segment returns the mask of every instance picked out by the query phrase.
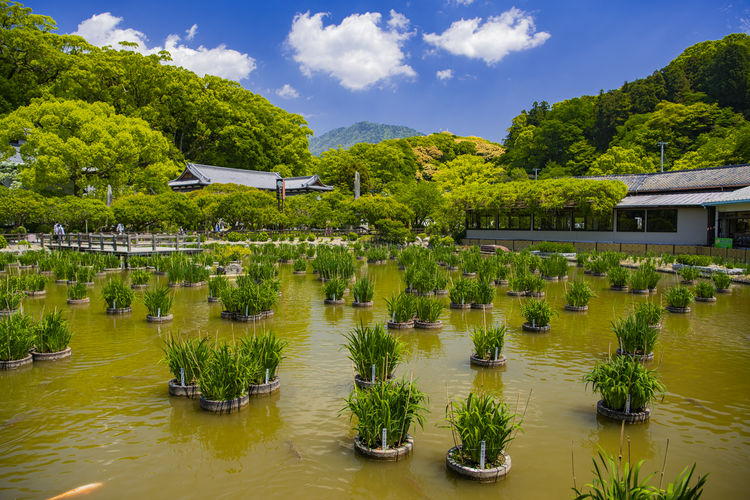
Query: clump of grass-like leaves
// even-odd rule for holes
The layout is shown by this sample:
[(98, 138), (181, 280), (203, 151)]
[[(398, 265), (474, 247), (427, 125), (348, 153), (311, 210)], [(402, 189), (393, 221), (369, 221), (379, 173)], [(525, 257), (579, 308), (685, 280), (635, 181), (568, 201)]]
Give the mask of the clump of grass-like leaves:
[(422, 322), (431, 323), (436, 323), (444, 307), (443, 301), (423, 296), (417, 298), (415, 305), (415, 314), (417, 319)]
[(174, 297), (167, 286), (153, 287), (145, 291), (143, 300), (150, 316), (167, 316), (173, 304)]
[(692, 290), (686, 287), (678, 285), (669, 288), (666, 292), (664, 297), (668, 304), (669, 305), (676, 308), (686, 308), (693, 300), (694, 296)]
[(612, 328), (618, 340), (621, 351), (627, 354), (647, 355), (651, 353), (658, 337), (659, 333), (658, 329), (654, 328), (647, 322), (645, 318), (632, 315), (612, 322)]
[(227, 343), (213, 346), (204, 369), (200, 370), (199, 379), (201, 394), (206, 400), (224, 401), (238, 398), (247, 393), (250, 381), (260, 370), (259, 360), (244, 355), (241, 349)]
[(720, 272), (716, 272), (712, 274), (711, 278), (715, 285), (719, 289), (726, 289), (730, 288), (732, 281), (731, 277), (726, 273)]
[(167, 364), (172, 375), (176, 380), (180, 381), (184, 370), (185, 385), (193, 385), (197, 384), (200, 374), (206, 363), (211, 353), (211, 346), (207, 338), (185, 338), (179, 335), (174, 335), (170, 334), (166, 339), (163, 348), (164, 356), (163, 361)]
[(414, 296), (402, 292), (398, 294), (394, 293), (390, 299), (386, 298), (386, 302), (388, 313), (393, 322), (403, 323), (412, 320), (415, 314), (416, 304), (416, 300)]
[(495, 296), (496, 290), (493, 283), (488, 280), (478, 280), (474, 292), (474, 302), (481, 304), (491, 304)]
[(471, 334), (471, 339), (473, 343), (475, 356), (480, 359), (488, 360), (495, 359), (495, 356), (499, 357), (501, 355), (504, 343), (505, 334), (507, 329), (505, 325), (499, 324), (498, 325), (482, 326), (474, 329)]
[(18, 360), (26, 358), (29, 354), (30, 349), (34, 346), (35, 338), (34, 326), (30, 317), (21, 313), (15, 313), (0, 320), (0, 360), (5, 361)]
[(692, 282), (696, 280), (700, 275), (700, 270), (694, 267), (690, 266), (686, 266), (680, 269), (679, 274), (683, 281)]
[(335, 277), (328, 280), (324, 283), (323, 288), (324, 293), (327, 300), (338, 300), (342, 298), (345, 292), (346, 288), (346, 280)]
[(125, 308), (131, 306), (134, 294), (131, 288), (125, 284), (124, 280), (117, 278), (112, 278), (105, 284), (102, 290), (102, 296), (108, 307), (113, 309), (118, 308)]
[(474, 300), (474, 296), (476, 283), (474, 280), (464, 279), (458, 279), (453, 285), (449, 291), (449, 296), (452, 303), (457, 304), (466, 304), (470, 303)]
[(608, 277), (610, 284), (614, 287), (622, 287), (626, 286), (629, 280), (630, 276), (630, 272), (625, 268), (619, 265), (617, 265), (610, 268), (607, 272)]
[(446, 409), (446, 419), (454, 434), (454, 443), (458, 436), (461, 446), (460, 451), (454, 454), (453, 458), (462, 465), (478, 468), (480, 464), (481, 442), (485, 441), (485, 468), (501, 466), (504, 460), (501, 454), (513, 439), (515, 430), (520, 428), (520, 423), (515, 423), (516, 415), (512, 413), (506, 403), (488, 394), (478, 395), (471, 392), (466, 399), (450, 402)]
[(365, 326), (361, 322), (353, 331), (345, 335), (346, 343), (344, 347), (348, 353), (348, 357), (354, 364), (355, 371), (361, 378), (372, 381), (372, 367), (375, 366), (375, 377), (376, 381), (386, 380), (391, 377), (396, 367), (402, 360), (405, 348), (403, 343), (395, 337), (388, 334), (382, 324), (377, 324), (371, 327)]
[(716, 291), (716, 287), (713, 283), (706, 281), (701, 281), (695, 285), (695, 296), (702, 298), (711, 298), (715, 297)]
[(213, 298), (220, 297), (222, 292), (229, 287), (229, 282), (227, 278), (222, 275), (210, 277), (208, 281), (208, 285), (209, 297)]
[(88, 288), (86, 284), (82, 282), (77, 282), (68, 286), (67, 293), (69, 299), (74, 300), (79, 300), (87, 297), (88, 292)]
[(582, 280), (576, 280), (571, 283), (566, 295), (566, 304), (577, 307), (582, 307), (587, 305), (589, 301), (594, 295), (593, 291), (587, 282)]
[(44, 314), (40, 321), (35, 326), (35, 347), (36, 351), (44, 353), (58, 352), (67, 348), (72, 337), (72, 333), (68, 321), (63, 318), (61, 311), (56, 311)]
[(302, 258), (299, 258), (294, 261), (293, 266), (293, 271), (300, 272), (306, 271), (307, 267), (307, 263), (306, 259)]
[(552, 316), (556, 313), (544, 299), (537, 299), (531, 298), (521, 306), (521, 312), (525, 319), (527, 324), (537, 327), (542, 327), (549, 324)]
[(26, 276), (24, 281), (26, 290), (32, 292), (39, 292), (44, 290), (47, 283), (47, 279), (45, 276), (38, 274), (30, 274)]
[(364, 446), (375, 449), (382, 447), (382, 430), (386, 428), (386, 442), (388, 447), (398, 447), (405, 443), (410, 427), (415, 423), (423, 428), (427, 411), (425, 404), (427, 397), (417, 386), (413, 381), (401, 381), (381, 382), (368, 389), (355, 388), (348, 399), (342, 411), (348, 411), (351, 419), (356, 417), (357, 421), (356, 428), (359, 438)]
[(353, 296), (355, 302), (363, 303), (372, 301), (374, 294), (374, 281), (367, 276), (363, 276), (356, 281), (352, 288)]
[(278, 366), (283, 358), (283, 352), (289, 342), (277, 336), (274, 332), (269, 330), (258, 335), (242, 338), (239, 349), (243, 356), (253, 360), (248, 366), (257, 368), (256, 372), (248, 374), (248, 380), (250, 384), (260, 384), (265, 383), (265, 372), (268, 370), (269, 381), (275, 378)]
[(645, 321), (649, 325), (658, 325), (661, 319), (663, 312), (663, 308), (655, 303), (649, 302), (644, 302), (639, 304), (635, 307), (634, 314), (635, 318), (640, 321), (641, 320)]
[(151, 278), (151, 274), (149, 271), (141, 269), (137, 269), (130, 273), (130, 278), (131, 284), (137, 286), (147, 285)]
[(616, 356), (598, 364), (584, 377), (584, 381), (591, 384), (593, 390), (600, 393), (606, 407), (612, 410), (625, 411), (627, 399), (630, 395), (630, 412), (636, 412), (641, 411), (660, 394), (664, 394), (664, 387), (658, 379), (655, 373), (629, 356)]

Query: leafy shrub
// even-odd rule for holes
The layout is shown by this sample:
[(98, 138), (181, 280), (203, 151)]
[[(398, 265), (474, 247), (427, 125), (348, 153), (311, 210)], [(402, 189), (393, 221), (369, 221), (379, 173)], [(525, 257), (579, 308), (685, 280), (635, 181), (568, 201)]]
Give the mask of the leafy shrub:
[(686, 308), (693, 300), (694, 296), (692, 291), (688, 288), (683, 286), (678, 285), (669, 288), (665, 294), (665, 299), (670, 306), (678, 308)]
[(454, 283), (449, 292), (449, 296), (452, 303), (457, 304), (465, 304), (470, 303), (474, 300), (474, 296), (476, 283), (474, 280), (464, 279), (459, 279)]
[(539, 327), (547, 326), (550, 322), (552, 315), (556, 313), (544, 299), (539, 300), (532, 298), (522, 305), (521, 312), (525, 319), (527, 324)]
[(530, 250), (534, 250), (546, 253), (575, 253), (576, 251), (574, 246), (572, 243), (560, 242), (556, 242), (542, 241), (544, 242), (539, 242), (529, 247)]
[(131, 272), (130, 277), (131, 284), (134, 285), (139, 286), (147, 284), (151, 278), (151, 273), (146, 270), (142, 270), (138, 269)]
[(716, 291), (716, 287), (712, 282), (702, 281), (697, 283), (695, 287), (695, 296), (702, 298), (710, 298), (715, 297)]
[(111, 278), (104, 286), (102, 290), (102, 296), (108, 307), (113, 309), (120, 308), (126, 308), (131, 306), (134, 295), (132, 289), (128, 286), (119, 278)]
[(411, 321), (415, 314), (416, 299), (411, 295), (402, 292), (398, 294), (394, 293), (390, 299), (386, 299), (386, 303), (389, 316), (393, 322), (401, 323)]
[(677, 263), (689, 266), (698, 266), (705, 267), (710, 266), (713, 262), (711, 257), (706, 255), (690, 255), (680, 254), (675, 257), (675, 260)]
[(592, 290), (588, 283), (582, 280), (577, 280), (572, 282), (566, 294), (566, 301), (569, 306), (582, 307), (587, 305), (589, 301), (594, 295)]
[(386, 429), (386, 442), (388, 447), (397, 447), (403, 445), (411, 426), (416, 423), (423, 428), (425, 419), (424, 415), (428, 411), (424, 405), (427, 398), (425, 394), (419, 390), (415, 383), (402, 381), (382, 382), (368, 389), (355, 389), (346, 401), (346, 407), (341, 411), (349, 411), (351, 418), (357, 417), (356, 431), (363, 445), (372, 448), (380, 448), (382, 444), (382, 429)]
[(473, 343), (475, 356), (481, 359), (487, 360), (494, 359), (496, 352), (498, 357), (502, 352), (504, 342), (504, 338), (507, 330), (505, 325), (493, 325), (488, 327), (484, 326), (476, 328), (471, 332), (471, 338)]
[(45, 353), (58, 352), (67, 348), (72, 337), (72, 332), (68, 323), (62, 316), (61, 311), (56, 311), (44, 314), (40, 322), (35, 325), (35, 347), (36, 351)]
[(622, 287), (626, 286), (630, 277), (630, 272), (625, 268), (618, 265), (609, 269), (607, 273), (610, 284), (615, 287)]
[(34, 346), (35, 338), (34, 326), (30, 317), (21, 313), (16, 313), (0, 319), (0, 360), (4, 361), (19, 360), (27, 357), (31, 348)]
[(356, 241), (358, 238), (358, 234), (354, 232), (349, 232), (347, 235), (347, 239), (350, 241)]
[(82, 299), (86, 297), (88, 293), (88, 288), (86, 284), (82, 282), (75, 282), (77, 283), (68, 286), (68, 298), (72, 300), (78, 300)]
[(466, 400), (460, 400), (449, 404), (446, 411), (449, 425), (459, 437), (461, 444), (461, 449), (459, 453), (454, 454), (453, 458), (460, 464), (476, 468), (480, 465), (481, 442), (485, 442), (485, 467), (490, 468), (502, 465), (503, 461), (501, 453), (513, 439), (513, 431), (520, 428), (520, 423), (514, 423), (516, 416), (509, 409), (505, 403), (488, 394), (478, 395), (470, 393)]
[(732, 279), (727, 273), (717, 272), (712, 274), (711, 278), (715, 285), (719, 289), (727, 289), (731, 287)]
[(3, 249), (8, 247), (8, 243), (5, 237), (1, 235), (0, 236), (0, 249)]
[(664, 388), (656, 376), (655, 372), (646, 369), (644, 365), (627, 356), (618, 356), (599, 363), (584, 378), (585, 383), (592, 385), (593, 390), (600, 393), (606, 407), (612, 410), (625, 411), (628, 396), (630, 396), (630, 412), (637, 412), (642, 410), (659, 394), (663, 394)]
[(337, 300), (342, 298), (345, 292), (346, 288), (346, 281), (342, 279), (338, 278), (333, 278), (326, 281), (323, 286), (324, 293), (327, 300)]
[(680, 269), (679, 274), (683, 281), (692, 282), (696, 280), (700, 276), (700, 272), (697, 268), (691, 267), (684, 267)]
[(374, 282), (367, 276), (363, 276), (356, 281), (352, 288), (353, 295), (355, 302), (363, 303), (372, 301), (374, 294)]
[(405, 348), (403, 343), (395, 337), (388, 334), (381, 323), (371, 327), (367, 327), (360, 323), (353, 331), (344, 335), (347, 342), (344, 346), (348, 353), (348, 357), (354, 364), (356, 373), (366, 380), (371, 380), (373, 365), (375, 369), (375, 376), (377, 382), (389, 379), (397, 365), (402, 361)]

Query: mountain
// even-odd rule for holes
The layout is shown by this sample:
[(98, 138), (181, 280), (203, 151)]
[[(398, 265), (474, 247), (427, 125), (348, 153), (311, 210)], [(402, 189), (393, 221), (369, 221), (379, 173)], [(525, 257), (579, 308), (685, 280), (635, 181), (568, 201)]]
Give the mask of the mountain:
[(354, 124), (348, 127), (337, 128), (327, 132), (317, 137), (313, 137), (309, 139), (309, 150), (314, 155), (318, 155), (325, 151), (340, 146), (346, 149), (358, 143), (378, 143), (384, 140), (395, 139), (426, 135), (416, 130), (403, 126), (380, 124), (363, 121)]

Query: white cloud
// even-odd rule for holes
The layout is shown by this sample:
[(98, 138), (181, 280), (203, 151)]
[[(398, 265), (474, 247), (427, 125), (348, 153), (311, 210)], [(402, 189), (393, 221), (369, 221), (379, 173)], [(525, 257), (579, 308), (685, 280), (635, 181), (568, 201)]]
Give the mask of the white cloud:
[(436, 75), (439, 80), (447, 80), (453, 78), (453, 73), (452, 69), (446, 69), (444, 70), (440, 70), (436, 72)]
[(465, 5), (467, 6), (472, 4), (474, 0), (455, 0), (455, 3), (458, 5)]
[(413, 77), (417, 75), (410, 66), (404, 63), (405, 55), (401, 48), (403, 44), (413, 33), (404, 32), (409, 22), (406, 17), (391, 10), (387, 28), (380, 28), (381, 14), (377, 13), (351, 14), (338, 25), (333, 24), (323, 27), (324, 12), (311, 15), (309, 11), (295, 16), (286, 42), (294, 51), (293, 59), (298, 63), (303, 74), (310, 76), (315, 72), (323, 72), (337, 79), (343, 87), (353, 90), (363, 90), (377, 83), (399, 75)]
[(449, 28), (441, 34), (430, 33), (423, 35), (423, 40), (437, 48), (441, 48), (454, 55), (461, 55), (482, 60), (489, 65), (496, 63), (511, 52), (524, 50), (536, 47), (542, 44), (551, 36), (547, 32), (536, 32), (533, 17), (518, 9), (513, 8), (497, 16), (489, 17), (484, 23), (481, 18), (477, 18), (453, 22)]
[(284, 84), (283, 86), (275, 91), (276, 94), (281, 97), (287, 99), (292, 99), (300, 97), (298, 91), (288, 84)]
[[(256, 68), (255, 60), (247, 54), (228, 48), (223, 44), (213, 48), (207, 48), (201, 45), (196, 48), (192, 48), (180, 43), (180, 36), (175, 34), (169, 35), (162, 46), (155, 45), (150, 48), (147, 44), (148, 38), (144, 33), (131, 28), (118, 28), (123, 18), (114, 16), (108, 12), (96, 14), (80, 23), (74, 35), (82, 36), (91, 43), (100, 47), (109, 45), (116, 49), (121, 49), (119, 42), (134, 42), (138, 46), (126, 48), (146, 55), (155, 54), (163, 50), (169, 51), (172, 57), (172, 61), (166, 63), (181, 66), (196, 73), (201, 76), (209, 74), (238, 81), (248, 77), (251, 72)], [(191, 40), (197, 32), (197, 25), (193, 25), (187, 32), (186, 40)]]
[(745, 33), (750, 35), (750, 18), (741, 18), (739, 19), (740, 23), (740, 30), (744, 32)]

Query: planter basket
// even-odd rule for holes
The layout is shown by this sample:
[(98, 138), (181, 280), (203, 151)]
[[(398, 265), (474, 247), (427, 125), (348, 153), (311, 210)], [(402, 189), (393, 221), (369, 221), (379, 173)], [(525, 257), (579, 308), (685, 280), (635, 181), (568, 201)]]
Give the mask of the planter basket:
[(634, 359), (635, 360), (640, 362), (651, 361), (654, 359), (654, 353), (652, 352), (644, 355), (640, 354), (635, 354), (623, 351), (619, 348), (617, 348), (616, 353), (620, 356), (626, 356)]
[(449, 291), (445, 289), (437, 289), (435, 290), (434, 291), (434, 295), (448, 295), (449, 293)]
[(567, 304), (563, 307), (566, 311), (577, 312), (584, 312), (588, 310), (588, 305), (581, 306), (577, 306)]
[(557, 276), (542, 276), (542, 278), (548, 281), (558, 281), (559, 279), (559, 277)]
[(500, 355), (497, 360), (491, 359), (487, 360), (482, 358), (477, 357), (473, 352), (470, 356), (470, 364), (477, 366), (484, 367), (499, 367), (504, 366), (506, 362), (506, 358), (504, 356)]
[(91, 301), (89, 297), (83, 297), (85, 298), (77, 299), (67, 299), (67, 304), (70, 305), (76, 305), (87, 304)]
[(383, 450), (380, 448), (369, 448), (364, 445), (358, 435), (354, 440), (354, 447), (357, 452), (369, 458), (385, 461), (397, 461), (409, 455), (413, 450), (413, 439), (411, 436), (407, 435), (405, 442), (400, 446)]
[(223, 310), (222, 312), (221, 310), (220, 317), (223, 319), (233, 320), (235, 316), (234, 312)]
[(169, 315), (159, 316), (147, 315), (146, 318), (147, 322), (156, 323), (161, 323), (168, 322), (173, 320), (173, 314), (167, 314)]
[(495, 285), (508, 285), (509, 281), (506, 279), (504, 279), (498, 280), (497, 279), (493, 282), (495, 282)]
[(342, 298), (334, 300), (335, 299), (324, 299), (324, 304), (329, 305), (336, 305), (343, 304), (345, 303), (345, 299)]
[(414, 322), (414, 326), (415, 328), (424, 329), (437, 329), (442, 327), (443, 326), (442, 321), (430, 322), (422, 322), (424, 321), (415, 320)]
[(280, 389), (280, 379), (278, 375), (277, 375), (266, 384), (253, 384), (249, 385), (248, 392), (249, 396), (262, 395), (268, 395), (274, 393)]
[[(368, 389), (372, 387), (378, 383), (377, 381), (373, 383), (369, 380), (362, 378), (359, 374), (355, 374), (355, 384), (358, 388), (363, 389)], [(388, 377), (388, 381), (391, 381), (393, 378), (392, 374)]]
[(7, 370), (16, 369), (28, 365), (32, 364), (33, 358), (31, 354), (28, 354), (26, 357), (19, 360), (12, 360), (4, 361), (0, 360), (0, 370)]
[(447, 468), (457, 474), (470, 479), (484, 483), (492, 483), (505, 476), (510, 472), (511, 466), (511, 457), (505, 452), (500, 452), (504, 458), (504, 462), (501, 466), (492, 468), (480, 469), (460, 464), (453, 458), (454, 454), (459, 451), (461, 446), (452, 447), (448, 452), (446, 458), (446, 464)]
[(355, 301), (351, 303), (353, 307), (365, 308), (372, 307), (373, 307), (374, 303), (373, 301), (363, 302), (359, 302)]
[(533, 326), (532, 324), (524, 322), (522, 325), (522, 329), (525, 331), (538, 333), (542, 333), (550, 331), (552, 325), (548, 324), (543, 326)]
[(451, 308), (449, 309), (467, 309), (471, 308), (471, 303), (459, 304), (451, 302), (449, 307)]
[(198, 282), (183, 282), (181, 286), (186, 287), (200, 287), (206, 285), (206, 283), (205, 281), (202, 281)]
[(620, 286), (612, 285), (611, 284), (610, 289), (613, 291), (621, 291), (626, 292), (629, 290), (629, 286), (625, 285)]
[(207, 303), (216, 303), (221, 301), (222, 300), (218, 297), (208, 297), (207, 301), (209, 302)]
[(597, 414), (613, 420), (621, 421), (629, 424), (632, 423), (642, 423), (648, 421), (650, 417), (650, 408), (646, 407), (639, 412), (634, 412), (626, 413), (623, 411), (613, 410), (604, 406), (604, 400), (599, 400), (597, 404)]
[(491, 303), (487, 304), (473, 303), (471, 305), (472, 310), (473, 309), (487, 310), (493, 308), (493, 304)]
[(695, 297), (695, 301), (699, 302), (703, 302), (712, 303), (717, 301), (717, 298), (715, 297)]
[(46, 290), (41, 290), (39, 291), (25, 291), (25, 295), (32, 297), (41, 297), (46, 296)]
[(200, 386), (196, 384), (197, 385), (186, 385), (184, 386), (180, 384), (179, 380), (175, 378), (175, 379), (170, 380), (168, 384), (169, 388), (169, 394), (172, 396), (181, 397), (185, 397), (195, 399), (200, 396)]
[(107, 307), (106, 311), (108, 315), (109, 314), (123, 314), (132, 312), (132, 307), (128, 306), (130, 307), (120, 308), (113, 308)]
[(131, 288), (135, 290), (138, 289), (144, 289), (148, 288), (149, 285), (147, 284), (131, 284)]
[(0, 317), (2, 317), (11, 316), (19, 311), (19, 309), (7, 310), (8, 309), (3, 309), (1, 310), (0, 311)]
[(305, 275), (306, 273), (306, 271), (293, 271), (293, 274), (296, 275)]
[(509, 290), (505, 293), (509, 296), (516, 297), (520, 297), (525, 296), (528, 294), (524, 291), (517, 291)]
[(405, 322), (398, 322), (388, 321), (387, 324), (387, 328), (392, 329), (407, 329), (414, 328), (414, 322), (415, 321), (412, 320)]
[(31, 354), (32, 354), (34, 362), (43, 361), (53, 361), (63, 359), (71, 356), (72, 351), (70, 345), (65, 349), (60, 351), (54, 352), (38, 352), (34, 350)]
[(475, 272), (463, 272), (462, 275), (466, 277), (475, 277), (477, 273)]
[(630, 293), (640, 295), (647, 295), (650, 293), (649, 289), (629, 289)]
[(729, 288), (717, 288), (717, 293), (732, 293), (732, 289), (731, 287)]
[(688, 313), (692, 310), (691, 309), (688, 305), (688, 307), (677, 307), (669, 305), (668, 305), (664, 308), (668, 311), (674, 313)]
[(200, 407), (207, 411), (218, 414), (227, 414), (239, 411), (242, 407), (247, 406), (249, 402), (249, 394), (245, 394), (235, 399), (221, 401), (217, 401), (205, 399), (201, 394), (200, 399)]
[(526, 295), (537, 298), (540, 298), (545, 296), (545, 292), (543, 291), (539, 291), (541, 292), (527, 292)]

